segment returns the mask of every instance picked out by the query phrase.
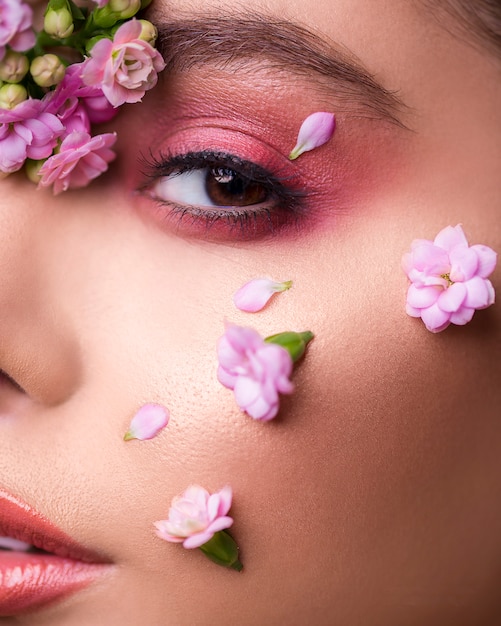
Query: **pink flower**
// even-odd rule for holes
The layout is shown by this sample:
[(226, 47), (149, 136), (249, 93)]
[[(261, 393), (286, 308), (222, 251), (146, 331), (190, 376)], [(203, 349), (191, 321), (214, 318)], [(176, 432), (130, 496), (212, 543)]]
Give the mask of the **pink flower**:
[(116, 133), (108, 133), (92, 137), (86, 132), (74, 131), (63, 140), (59, 152), (48, 159), (38, 171), (41, 177), (39, 185), (44, 188), (53, 185), (53, 190), (56, 195), (70, 188), (78, 188), (86, 186), (92, 180), (108, 169), (108, 163), (114, 159), (116, 155), (110, 148), (116, 142)]
[(27, 51), (35, 45), (35, 34), (32, 28), (32, 8), (19, 0), (0, 0), (0, 60), (2, 60), (5, 54), (7, 46), (19, 52)]
[(288, 290), (292, 285), (292, 281), (277, 282), (267, 278), (258, 278), (250, 281), (241, 287), (235, 294), (233, 299), (236, 307), (243, 311), (250, 312), (256, 312), (261, 310), (267, 303), (273, 294)]
[(470, 321), (476, 309), (483, 309), (494, 303), (495, 296), (494, 289), (488, 278), (496, 266), (497, 254), (490, 248), (483, 245), (469, 246), (461, 226), (449, 226), (440, 231), (433, 241), (418, 239), (411, 244), (411, 252), (404, 255), (402, 261), (403, 268), (412, 283), (408, 288), (406, 311), (411, 317), (421, 317), (430, 332), (440, 332), (450, 324), (463, 325)]
[(91, 56), (82, 66), (82, 78), (85, 84), (94, 86), (99, 85), (109, 102), (116, 108), (125, 103), (139, 102), (147, 91), (157, 84), (157, 74), (166, 66), (159, 52), (147, 42), (138, 38), (141, 32), (141, 24), (138, 20), (134, 19), (122, 24), (115, 34), (113, 41), (105, 38), (97, 42), (90, 52)]
[(232, 489), (228, 486), (211, 495), (206, 489), (198, 485), (191, 485), (183, 493), (172, 500), (168, 519), (155, 522), (158, 536), (167, 541), (177, 543), (183, 543), (183, 547), (191, 549), (200, 547), (211, 539), (215, 533), (228, 528), (233, 524), (233, 519), (227, 515), (232, 503)]
[(169, 411), (163, 406), (156, 404), (145, 404), (138, 410), (131, 421), (129, 429), (124, 436), (124, 440), (138, 439), (141, 440), (148, 440), (153, 438), (168, 424), (169, 418)]
[(277, 415), (279, 408), (279, 394), (291, 394), (294, 389), (293, 383), (289, 380), (293, 367), (293, 360), (286, 348), (273, 343), (266, 343), (262, 337), (253, 329), (228, 324), (225, 334), (220, 338), (217, 349), (219, 364), (217, 376), (219, 381), (226, 387), (233, 390), (237, 404), (242, 410), (255, 419), (265, 421), (271, 420)]
[(89, 86), (84, 84), (81, 77), (83, 62), (69, 66), (63, 79), (56, 89), (47, 93), (43, 98), (44, 110), (55, 114), (62, 120), (66, 127), (66, 135), (75, 130), (84, 130), (90, 133), (90, 124), (95, 123), (101, 123), (109, 121), (117, 114), (117, 110), (107, 100), (98, 86)]
[(319, 147), (329, 141), (333, 134), (335, 129), (335, 117), (332, 113), (322, 112), (317, 112), (308, 116), (303, 122), (300, 128), (296, 144), (289, 156), (289, 160), (294, 160), (302, 154), (315, 148)]
[(64, 131), (64, 126), (55, 115), (42, 110), (42, 101), (29, 99), (20, 103), (12, 109), (0, 109), (0, 172), (11, 173), (20, 169), (27, 158), (37, 160), (46, 158), (51, 155), (59, 137)]

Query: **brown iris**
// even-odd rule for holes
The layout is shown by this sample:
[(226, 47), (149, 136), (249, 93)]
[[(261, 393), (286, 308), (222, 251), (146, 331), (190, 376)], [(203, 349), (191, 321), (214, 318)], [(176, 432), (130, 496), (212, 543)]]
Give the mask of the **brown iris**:
[(269, 192), (260, 184), (246, 178), (239, 174), (234, 170), (222, 167), (213, 167), (208, 169), (205, 183), (207, 195), (215, 205), (224, 206), (246, 206), (258, 204), (265, 201)]

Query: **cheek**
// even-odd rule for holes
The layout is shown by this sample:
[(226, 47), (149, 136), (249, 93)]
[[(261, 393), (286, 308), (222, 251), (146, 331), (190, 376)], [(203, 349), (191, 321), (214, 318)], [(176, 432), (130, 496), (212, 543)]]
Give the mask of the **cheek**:
[[(204, 480), (215, 489), (229, 482), (235, 491), (235, 534), (241, 544), (246, 564), (259, 570), (267, 564), (269, 580), (282, 580), (285, 562), (303, 578), (306, 586), (316, 581), (315, 568), (332, 568), (332, 554), (345, 579), (395, 581), (405, 574), (404, 554), (413, 554), (418, 574), (425, 581), (433, 550), (421, 554), (422, 541), (439, 545), (445, 529), (460, 537), (465, 521), (451, 523), (449, 516), (464, 495), (456, 484), (459, 477), (480, 463), (480, 455), (469, 447), (472, 438), (487, 437), (494, 417), (489, 415), (481, 428), (470, 417), (496, 383), (484, 359), (494, 348), (478, 349), (478, 324), (439, 336), (428, 333), (420, 322), (404, 314), (406, 282), (399, 260), (408, 243), (389, 229), (377, 226), (372, 230), (353, 223), (349, 236), (341, 230), (335, 237), (318, 235), (289, 252), (278, 245), (271, 250), (263, 247), (249, 265), (243, 251), (230, 251), (213, 260), (213, 271), (200, 267), (197, 298), (206, 303), (207, 316), (197, 321), (197, 341), (191, 343), (175, 376), (180, 428), (164, 453), (170, 477), (179, 492), (187, 482)], [(286, 330), (312, 330), (316, 336), (294, 374), (297, 392), (282, 401), (280, 417), (268, 424), (257, 423), (238, 411), (231, 392), (219, 386), (215, 378), (215, 339), (222, 333), (222, 319), (256, 327), (265, 335)], [(293, 289), (275, 298), (263, 313), (253, 316), (238, 313), (231, 304), (231, 295), (246, 279), (268, 273), (271, 266), (277, 279), (294, 279)], [(481, 383), (468, 376), (470, 362), (483, 372)], [(459, 554), (452, 547), (447, 557), (463, 572), (466, 566), (458, 562)], [(463, 562), (471, 564), (475, 559), (470, 550)]]

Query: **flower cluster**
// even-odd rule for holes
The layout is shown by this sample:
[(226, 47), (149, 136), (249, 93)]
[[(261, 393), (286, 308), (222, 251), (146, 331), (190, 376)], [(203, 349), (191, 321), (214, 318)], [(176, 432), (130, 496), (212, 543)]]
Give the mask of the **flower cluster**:
[(32, 8), (21, 0), (0, 0), (0, 172), (7, 175), (24, 168), (28, 176), (41, 187), (51, 187), (55, 194), (73, 188), (83, 187), (106, 170), (115, 156), (112, 148), (116, 140), (115, 133), (92, 135), (92, 125), (112, 120), (121, 104), (139, 102), (146, 91), (155, 86), (158, 74), (166, 65), (154, 45), (157, 34), (154, 24), (134, 17), (142, 7), (141, 0), (97, 0), (89, 6), (78, 7), (72, 0), (50, 0), (45, 12), (43, 31), (34, 32)]
[(496, 266), (497, 256), (492, 249), (484, 245), (469, 245), (461, 226), (449, 226), (440, 231), (433, 241), (420, 239), (414, 240), (411, 246), (411, 252), (405, 254), (402, 260), (403, 268), (412, 284), (408, 288), (406, 310), (410, 316), (421, 317), (428, 330), (435, 333), (444, 330), (449, 324), (464, 325), (470, 321), (476, 309), (483, 309), (493, 304), (495, 298), (494, 289), (488, 278)]
[(293, 367), (293, 361), (287, 350), (278, 345), (266, 343), (256, 330), (232, 325), (227, 327), (225, 334), (220, 339), (218, 345), (218, 380), (226, 387), (233, 390), (237, 403), (242, 410), (255, 419), (265, 421), (272, 419), (277, 415), (279, 407), (279, 394), (291, 394), (294, 390), (294, 384), (289, 380)]

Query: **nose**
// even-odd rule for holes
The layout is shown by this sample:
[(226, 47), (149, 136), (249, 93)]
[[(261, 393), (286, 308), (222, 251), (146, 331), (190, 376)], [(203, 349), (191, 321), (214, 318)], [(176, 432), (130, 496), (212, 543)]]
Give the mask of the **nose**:
[(51, 213), (49, 194), (37, 191), (33, 184), (18, 178), (22, 175), (14, 175), (0, 182), (2, 189), (0, 200), (0, 368), (34, 401), (50, 406), (62, 403), (72, 395), (78, 386), (81, 372), (78, 337), (65, 311), (64, 301), (58, 292), (58, 282), (65, 267), (57, 268), (57, 264), (64, 265), (64, 259), (58, 258), (52, 245), (57, 235), (57, 215)]

